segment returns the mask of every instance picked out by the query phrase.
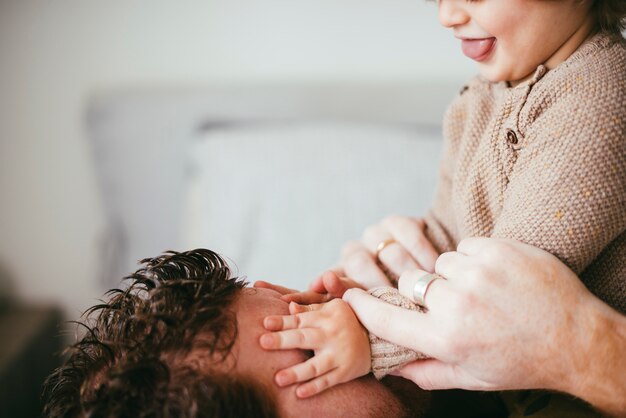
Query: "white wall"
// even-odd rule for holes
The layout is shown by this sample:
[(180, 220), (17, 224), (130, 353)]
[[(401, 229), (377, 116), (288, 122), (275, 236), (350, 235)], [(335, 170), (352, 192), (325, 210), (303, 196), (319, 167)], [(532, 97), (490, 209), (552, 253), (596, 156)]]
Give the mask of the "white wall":
[(72, 316), (99, 296), (102, 290), (96, 285), (98, 242), (103, 226), (103, 214), (84, 124), (84, 105), (94, 92), (140, 85), (204, 86), (225, 83), (295, 82), (392, 81), (435, 79), (459, 83), (473, 72), (473, 65), (460, 56), (458, 43), (436, 21), (436, 5), (418, 0), (185, 0), (54, 0), (1, 0), (0, 11), (0, 266), (9, 271), (19, 296), (30, 301), (62, 302)]

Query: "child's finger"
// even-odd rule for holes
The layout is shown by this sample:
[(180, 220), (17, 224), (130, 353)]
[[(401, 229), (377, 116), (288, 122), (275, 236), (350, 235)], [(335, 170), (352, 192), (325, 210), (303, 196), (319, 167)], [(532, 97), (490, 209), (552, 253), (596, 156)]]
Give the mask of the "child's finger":
[(293, 301), (289, 303), (289, 311), (291, 315), (294, 315), (304, 313), (312, 311), (311, 310), (308, 305), (305, 304), (303, 305)]
[(277, 331), (300, 328), (315, 327), (315, 324), (319, 322), (320, 318), (319, 312), (315, 311), (311, 312), (307, 311), (290, 315), (274, 315), (266, 317), (263, 322), (263, 326), (270, 331)]
[(307, 381), (327, 373), (335, 367), (331, 357), (327, 356), (321, 356), (317, 355), (304, 362), (280, 371), (276, 373), (275, 378), (276, 383), (280, 386), (287, 386), (296, 383)]
[(318, 394), (327, 389), (338, 384), (343, 383), (340, 377), (340, 374), (337, 368), (335, 368), (327, 373), (301, 385), (298, 386), (296, 390), (296, 395), (300, 398), (306, 398)]
[(304, 349), (313, 350), (319, 347), (321, 342), (324, 340), (321, 330), (312, 328), (307, 328), (303, 329), (295, 329), (263, 334), (259, 340), (261, 347), (271, 350), (282, 349), (293, 349), (297, 348)]
[(305, 305), (301, 305), (295, 302), (291, 302), (289, 305), (289, 311), (291, 315), (308, 312), (318, 311), (322, 309), (325, 305), (325, 303), (321, 303), (317, 304), (317, 303)]

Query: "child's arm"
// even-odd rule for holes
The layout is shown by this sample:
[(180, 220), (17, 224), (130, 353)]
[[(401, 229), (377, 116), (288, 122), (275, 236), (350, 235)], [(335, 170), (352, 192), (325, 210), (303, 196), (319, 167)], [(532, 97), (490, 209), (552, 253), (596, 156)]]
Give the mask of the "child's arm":
[(493, 229), (492, 237), (510, 238), (539, 247), (557, 256), (578, 274), (585, 270), (600, 253), (626, 229), (626, 149), (624, 141), (626, 133), (626, 95), (616, 87), (606, 92), (599, 80), (587, 83), (583, 80), (542, 113), (522, 135), (518, 133), (518, 151), (509, 151), (515, 160), (503, 198), (502, 210)]
[(303, 398), (315, 395), (332, 386), (355, 379), (370, 372), (370, 345), (367, 331), (360, 323), (347, 303), (340, 299), (335, 299), (327, 303), (304, 306), (292, 302), (289, 307), (291, 315), (283, 316), (267, 316), (264, 321), (265, 328), (275, 332), (262, 335), (260, 339), (261, 346), (266, 349), (291, 349), (296, 348), (314, 350), (315, 356), (305, 362), (277, 372), (275, 376), (276, 383), (280, 386), (285, 386), (306, 381), (296, 389), (296, 395)]
[[(626, 94), (600, 77), (593, 75), (588, 79), (579, 77), (562, 80), (562, 85), (574, 84), (563, 91), (546, 92), (543, 87), (536, 85), (539, 90), (532, 92), (536, 99), (528, 102), (517, 118), (506, 123), (490, 141), (488, 153), (473, 154), (460, 145), (464, 130), (477, 121), (467, 119), (473, 114), (470, 101), (458, 100), (447, 118), (448, 132), (437, 195), (432, 209), (426, 217), (429, 236), (439, 251), (454, 251), (459, 240), (471, 236), (483, 236), (514, 239), (543, 249), (556, 256), (578, 274), (592, 292), (617, 309), (626, 312), (626, 304), (619, 290), (626, 270), (622, 261), (626, 252), (626, 177)], [(475, 164), (469, 164), (468, 154)], [(489, 166), (498, 170), (483, 170)]]

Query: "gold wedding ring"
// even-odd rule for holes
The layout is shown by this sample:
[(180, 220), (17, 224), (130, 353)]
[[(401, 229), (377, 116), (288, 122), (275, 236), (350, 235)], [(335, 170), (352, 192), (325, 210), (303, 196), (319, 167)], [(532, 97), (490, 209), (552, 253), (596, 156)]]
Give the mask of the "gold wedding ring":
[(392, 239), (388, 239), (380, 242), (377, 246), (375, 253), (375, 257), (377, 265), (394, 286), (397, 286), (398, 276), (396, 275), (380, 260), (379, 255), (383, 249), (387, 247), (387, 246), (396, 242), (396, 240)]
[(413, 290), (413, 299), (416, 304), (426, 309), (427, 309), (425, 302), (426, 293), (428, 289), (432, 282), (438, 279), (442, 279), (445, 280), (445, 278), (435, 273), (431, 274), (430, 273), (421, 277), (415, 282)]
[(381, 253), (383, 249), (387, 247), (389, 245), (396, 242), (396, 240), (394, 239), (388, 239), (383, 241), (382, 241), (378, 244), (376, 249), (375, 254), (376, 259), (380, 262), (379, 254)]

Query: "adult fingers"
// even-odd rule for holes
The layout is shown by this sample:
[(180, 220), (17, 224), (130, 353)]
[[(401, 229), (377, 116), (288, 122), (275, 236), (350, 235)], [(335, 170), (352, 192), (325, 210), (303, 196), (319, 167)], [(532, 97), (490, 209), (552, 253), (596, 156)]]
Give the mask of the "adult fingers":
[(378, 258), (394, 275), (399, 276), (406, 271), (422, 267), (399, 242), (394, 242), (383, 248), (378, 254)]
[(351, 287), (360, 286), (356, 282), (350, 279), (341, 277), (337, 271), (329, 270), (320, 275), (310, 286), (310, 291), (322, 294), (329, 294), (330, 298), (326, 300), (332, 299), (334, 297), (342, 297), (345, 290)]
[(457, 246), (457, 252), (467, 255), (475, 255), (483, 251), (488, 247), (492, 245), (499, 240), (483, 237), (472, 237), (461, 240)]
[(347, 277), (341, 277), (334, 272), (329, 271), (322, 276), (325, 289), (327, 290), (328, 294), (334, 298), (341, 298), (345, 292), (347, 290), (351, 288), (359, 288), (363, 289), (363, 286), (357, 282)]
[[(447, 280), (437, 279), (431, 282), (426, 290), (424, 297), (424, 302), (429, 311), (434, 307), (446, 306), (445, 286), (448, 286)], [(415, 302), (414, 295), (415, 286), (419, 279), (432, 273), (421, 270), (413, 270), (404, 273), (399, 279), (398, 288), (400, 294)]]
[(323, 340), (322, 332), (318, 329), (310, 328), (306, 328), (302, 329), (291, 329), (283, 331), (262, 334), (259, 341), (262, 348), (269, 350), (296, 349), (295, 348), (312, 350), (318, 347)]
[(381, 224), (377, 224), (368, 227), (365, 229), (362, 235), (361, 241), (365, 246), (371, 253), (375, 253), (379, 244), (385, 241), (394, 241), (395, 239), (391, 233), (385, 228)]
[(350, 289), (344, 295), (343, 300), (348, 302), (362, 324), (373, 334), (383, 339), (404, 347), (410, 348), (429, 355), (434, 356), (440, 352), (441, 339), (438, 335), (438, 330), (430, 317), (426, 314), (401, 308), (384, 302), (358, 289)]
[[(362, 237), (362, 241), (365, 247), (373, 256), (373, 260), (378, 260), (386, 266), (394, 275), (398, 276), (405, 270), (420, 267), (417, 263), (385, 225), (382, 223), (367, 228), (364, 232)], [(382, 244), (384, 244), (383, 248), (378, 247)]]
[(441, 254), (437, 260), (435, 266), (435, 272), (440, 275), (453, 282), (458, 280), (462, 283), (467, 276), (473, 270), (473, 266), (470, 257), (460, 252), (451, 251)]
[(325, 293), (320, 293), (313, 291), (309, 291), (287, 294), (282, 296), (281, 299), (286, 302), (293, 302), (306, 305), (313, 304), (317, 304), (326, 302), (333, 298), (333, 296), (329, 294)]
[(418, 279), (430, 273), (426, 271), (418, 269), (416, 269), (406, 272), (399, 278), (398, 283), (398, 290), (400, 294), (412, 300), (413, 300), (413, 292), (414, 286)]
[(345, 245), (342, 257), (342, 265), (347, 276), (353, 278), (366, 288), (390, 285), (390, 280), (379, 267), (373, 254), (369, 252), (363, 244), (356, 242), (352, 242)]
[(323, 284), (329, 295), (333, 297), (337, 297), (341, 298), (347, 289), (349, 288), (347, 282), (343, 281), (336, 273), (329, 271), (322, 275)]
[(326, 293), (327, 291), (324, 281), (324, 277), (329, 273), (333, 273), (339, 277), (342, 277), (346, 275), (344, 271), (341, 267), (335, 267), (323, 273), (311, 282), (309, 286), (309, 290), (320, 293)]
[(288, 288), (278, 285), (264, 281), (256, 281), (253, 285), (254, 288), (263, 288), (273, 290), (284, 295), (287, 294), (293, 293), (297, 293), (299, 291), (292, 289)]
[(427, 237), (424, 232), (425, 228), (425, 222), (421, 219), (399, 216), (391, 216), (383, 220), (383, 224), (390, 232), (396, 241), (398, 241), (417, 263), (426, 271), (433, 272), (434, 270), (435, 261), (439, 254)]
[(307, 381), (314, 378), (323, 375), (335, 367), (330, 357), (315, 355), (315, 356), (304, 362), (282, 370), (276, 373), (275, 378), (276, 383), (281, 387), (290, 385), (294, 383)]
[(456, 365), (445, 363), (436, 359), (427, 359), (412, 362), (395, 371), (394, 374), (412, 381), (421, 388), (427, 390), (453, 389), (455, 388), (469, 390), (498, 390), (499, 388), (488, 384), (471, 376)]

